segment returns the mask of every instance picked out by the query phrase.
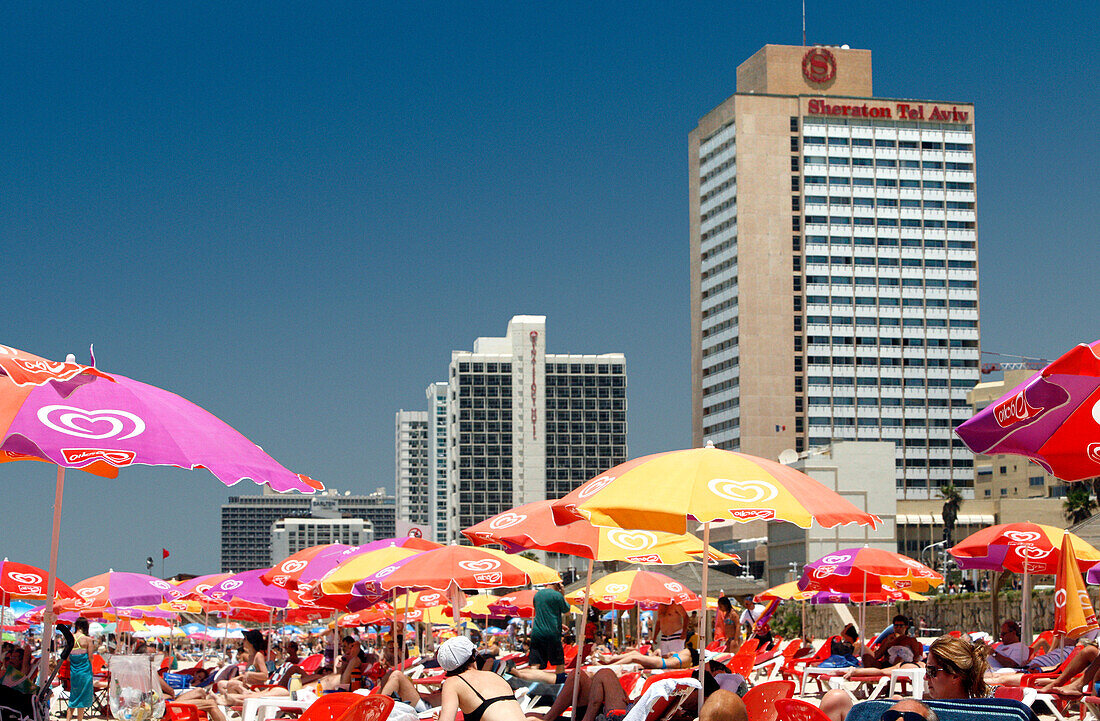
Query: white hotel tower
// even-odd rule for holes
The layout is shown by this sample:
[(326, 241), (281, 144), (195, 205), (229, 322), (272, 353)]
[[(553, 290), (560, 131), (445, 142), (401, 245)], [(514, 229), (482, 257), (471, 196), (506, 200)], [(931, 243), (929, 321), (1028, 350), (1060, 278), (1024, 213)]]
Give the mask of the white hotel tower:
[(785, 447), (803, 451), (838, 439), (894, 441), (898, 498), (934, 498), (936, 487), (951, 480), (969, 496), (973, 485), (973, 456), (953, 438), (952, 428), (971, 414), (965, 395), (979, 380), (979, 346), (974, 109), (969, 103), (875, 98), (872, 92), (870, 51), (843, 48), (767, 46), (737, 68), (737, 92), (703, 118), (689, 137), (690, 178), (693, 433), (695, 446), (706, 441), (774, 459)]

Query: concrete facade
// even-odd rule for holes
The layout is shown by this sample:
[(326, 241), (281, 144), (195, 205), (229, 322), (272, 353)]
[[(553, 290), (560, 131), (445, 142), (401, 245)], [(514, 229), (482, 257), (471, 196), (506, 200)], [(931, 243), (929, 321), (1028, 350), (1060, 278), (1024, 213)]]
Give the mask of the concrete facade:
[(505, 336), (476, 338), (472, 351), (453, 351), (448, 375), (447, 402), (447, 543), (465, 542), (459, 531), (491, 516), (527, 502), (561, 497), (586, 480), (627, 459), (626, 380), (625, 357), (620, 353), (582, 355), (547, 353), (545, 316), (515, 316), (509, 322)]
[(399, 410), (395, 415), (395, 520), (417, 526), (427, 526), (431, 521), (429, 480), (430, 470), (428, 436), (429, 415), (427, 411), (411, 411)]
[(951, 481), (972, 498), (973, 459), (950, 431), (971, 413), (965, 394), (979, 380), (974, 109), (971, 104), (874, 98), (870, 51), (830, 47), (767, 46), (738, 67), (737, 92), (706, 115), (689, 135), (689, 169), (693, 440), (774, 459), (784, 448), (802, 452), (840, 440), (890, 441), (895, 445), (895, 489), (898, 499), (935, 498), (935, 487)]

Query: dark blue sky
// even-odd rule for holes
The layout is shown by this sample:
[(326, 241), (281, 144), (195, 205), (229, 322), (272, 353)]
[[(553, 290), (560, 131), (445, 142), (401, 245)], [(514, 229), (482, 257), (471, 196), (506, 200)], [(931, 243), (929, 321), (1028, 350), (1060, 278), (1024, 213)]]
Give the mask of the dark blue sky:
[[(699, 118), (733, 92), (736, 66), (766, 43), (800, 43), (800, 2), (782, 3), (273, 3), (243, 2), (224, 7), (155, 3), (34, 3), (8, 6), (0, 30), (0, 236), (4, 262), (2, 343), (57, 359), (95, 343), (100, 367), (172, 389), (219, 415), (294, 469), (356, 493), (393, 483), (393, 411), (423, 407), (425, 385), (444, 376), (451, 349), (469, 349), (476, 335), (500, 335), (512, 314), (546, 314), (550, 352), (626, 352), (631, 456), (690, 443), (687, 136)], [(1096, 15), (1094, 3), (807, 2), (808, 40), (873, 50), (876, 95), (975, 102), (978, 153), (980, 274), (984, 349), (1050, 357), (1098, 336), (1097, 303)], [(108, 483), (77, 473), (68, 474), (60, 571), (71, 582), (105, 569), (136, 570), (164, 545), (172, 551), (166, 571), (210, 572), (218, 567), (218, 505), (231, 493), (206, 472), (137, 468)], [(54, 472), (38, 463), (0, 467), (5, 497), (1, 554), (45, 565)]]

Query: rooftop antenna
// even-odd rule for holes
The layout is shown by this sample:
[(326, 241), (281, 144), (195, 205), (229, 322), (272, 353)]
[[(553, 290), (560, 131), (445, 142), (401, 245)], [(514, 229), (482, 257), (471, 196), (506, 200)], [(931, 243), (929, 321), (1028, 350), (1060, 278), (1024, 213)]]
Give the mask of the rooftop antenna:
[(802, 0), (802, 44), (804, 48), (806, 45), (806, 21), (805, 0)]

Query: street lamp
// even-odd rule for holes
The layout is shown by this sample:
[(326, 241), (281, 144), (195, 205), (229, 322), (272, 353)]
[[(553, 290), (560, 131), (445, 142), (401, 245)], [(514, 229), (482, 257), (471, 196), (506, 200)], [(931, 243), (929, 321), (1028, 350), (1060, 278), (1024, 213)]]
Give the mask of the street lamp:
[[(925, 552), (933, 548), (934, 548), (946, 545), (946, 540), (942, 540), (937, 542), (930, 544), (922, 549), (920, 555), (920, 559), (923, 563)], [(933, 556), (930, 560), (929, 567), (935, 568), (935, 562)]]

